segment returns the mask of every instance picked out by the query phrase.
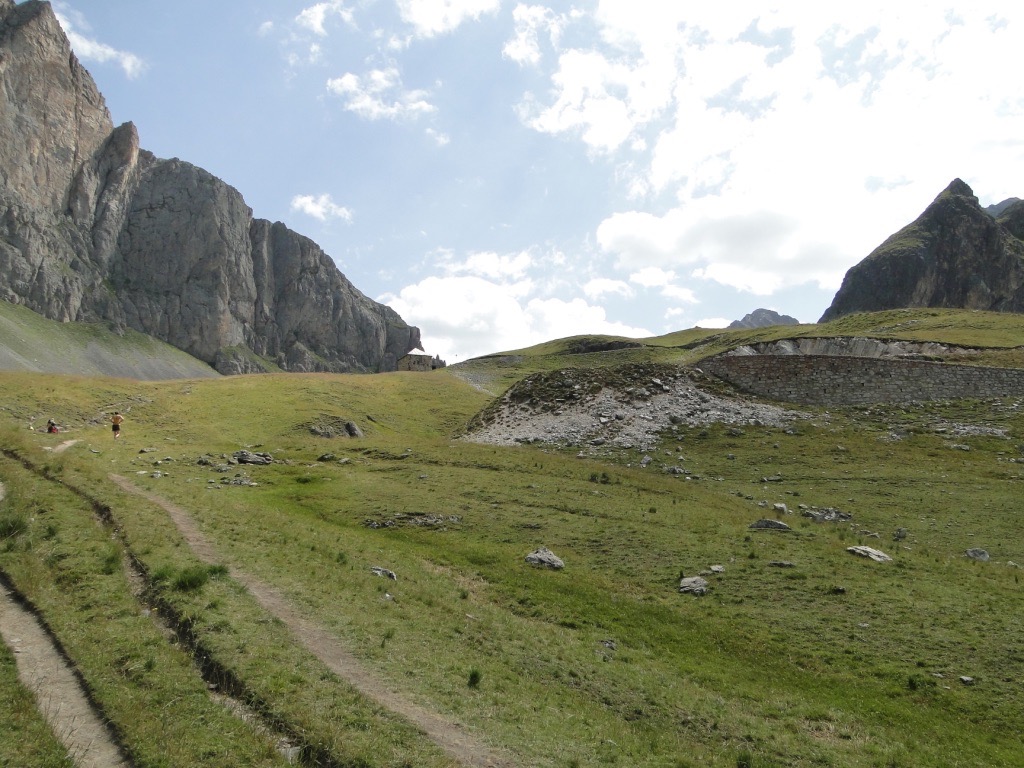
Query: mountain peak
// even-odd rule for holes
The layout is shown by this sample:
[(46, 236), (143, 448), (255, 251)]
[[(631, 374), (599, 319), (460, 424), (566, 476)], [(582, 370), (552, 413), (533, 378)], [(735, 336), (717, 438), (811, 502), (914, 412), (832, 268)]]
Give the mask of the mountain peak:
[[(916, 220), (890, 237), (863, 260), (848, 271), (831, 305), (821, 318), (822, 322), (856, 312), (915, 307), (938, 307), (1024, 313), (1024, 242), (1014, 233), (1018, 230), (1016, 215), (1003, 215), (997, 220), (981, 207), (972, 189), (960, 179), (955, 179)], [(1011, 214), (1017, 209), (1011, 205), (1007, 210)]]
[(974, 192), (970, 186), (960, 179), (956, 177), (939, 196), (940, 198), (947, 195), (953, 195), (972, 198), (977, 203), (977, 199)]

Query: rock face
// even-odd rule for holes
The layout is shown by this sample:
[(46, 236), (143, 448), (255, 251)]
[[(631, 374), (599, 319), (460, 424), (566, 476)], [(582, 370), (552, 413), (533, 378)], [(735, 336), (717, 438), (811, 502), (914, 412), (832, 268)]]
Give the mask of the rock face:
[(100, 92), (77, 60), (48, 3), (0, 1), (0, 298), (60, 321), (105, 321), (142, 332), (172, 344), (228, 374), (267, 371), (266, 360), (288, 371), (394, 371), (399, 357), (420, 346), (419, 329), (407, 325), (395, 311), (366, 297), (351, 284), (317, 244), (280, 224), (254, 218), (239, 192), (202, 169), (177, 159), (163, 160), (142, 149), (133, 123), (114, 127)]
[(864, 260), (849, 270), (831, 305), (820, 319), (824, 322), (856, 312), (915, 307), (961, 308), (1006, 312), (1024, 312), (1024, 201), (1010, 202), (995, 218), (983, 209), (969, 186), (957, 178), (944, 190), (916, 221), (890, 237)]
[(794, 317), (780, 314), (776, 311), (763, 308), (759, 308), (746, 315), (740, 320), (736, 320), (729, 324), (728, 329), (754, 329), (780, 325), (796, 325), (800, 322)]

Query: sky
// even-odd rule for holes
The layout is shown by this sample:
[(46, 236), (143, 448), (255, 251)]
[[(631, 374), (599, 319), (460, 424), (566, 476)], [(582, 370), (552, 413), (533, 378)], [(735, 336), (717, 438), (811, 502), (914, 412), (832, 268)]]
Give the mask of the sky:
[(596, 0), (534, 4), (505, 0), (55, 0), (53, 5), (76, 53), (103, 92), (115, 123), (135, 122), (143, 148), (201, 166), (239, 190), (256, 217), (282, 222), (318, 243), (358, 289), (421, 328), (424, 350), (451, 363), (582, 333), (648, 337), (694, 327), (721, 327), (762, 306), (813, 323), (827, 309), (847, 270), (920, 214), (955, 177), (969, 183), (983, 206), (1024, 195), (1024, 4), (1002, 2), (759, 2), (699, 3), (659, 0)]

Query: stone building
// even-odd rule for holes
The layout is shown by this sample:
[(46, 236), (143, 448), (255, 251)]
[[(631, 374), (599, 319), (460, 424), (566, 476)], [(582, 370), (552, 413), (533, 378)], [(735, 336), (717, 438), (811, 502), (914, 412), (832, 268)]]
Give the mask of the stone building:
[(402, 371), (413, 371), (424, 372), (446, 367), (446, 363), (437, 356), (431, 356), (427, 354), (408, 354), (398, 360), (397, 366), (397, 370)]

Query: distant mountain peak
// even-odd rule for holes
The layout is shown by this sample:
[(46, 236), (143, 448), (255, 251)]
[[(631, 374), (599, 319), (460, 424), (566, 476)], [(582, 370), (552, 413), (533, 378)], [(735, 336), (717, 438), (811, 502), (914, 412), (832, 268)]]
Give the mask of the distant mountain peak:
[(783, 315), (773, 310), (763, 308), (759, 308), (746, 315), (740, 320), (733, 321), (727, 328), (730, 329), (753, 329), (781, 325), (796, 325), (800, 322), (795, 318), (787, 315)]

